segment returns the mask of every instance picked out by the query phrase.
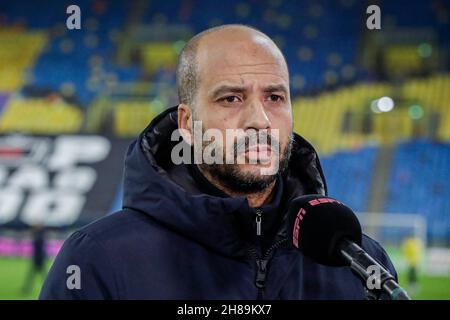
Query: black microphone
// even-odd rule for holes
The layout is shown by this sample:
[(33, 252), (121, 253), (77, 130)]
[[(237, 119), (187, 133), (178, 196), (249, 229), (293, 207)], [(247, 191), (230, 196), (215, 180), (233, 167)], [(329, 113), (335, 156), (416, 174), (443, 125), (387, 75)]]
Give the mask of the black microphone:
[[(289, 239), (294, 247), (318, 263), (329, 266), (349, 266), (353, 272), (361, 278), (369, 292), (377, 296), (383, 291), (393, 300), (410, 300), (405, 290), (401, 288), (390, 273), (366, 252), (361, 248), (362, 236), (361, 226), (356, 216), (351, 209), (338, 200), (320, 195), (309, 195), (299, 197), (292, 200), (288, 209), (289, 225)], [(369, 289), (368, 279), (373, 280)]]

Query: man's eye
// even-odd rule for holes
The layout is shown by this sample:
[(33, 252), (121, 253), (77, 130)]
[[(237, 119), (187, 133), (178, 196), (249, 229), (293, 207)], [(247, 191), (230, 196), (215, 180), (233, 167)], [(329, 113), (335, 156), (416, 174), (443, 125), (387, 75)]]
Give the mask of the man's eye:
[(221, 99), (220, 100), (230, 103), (239, 102), (239, 98), (236, 96), (229, 96), (225, 97)]
[(273, 94), (269, 96), (269, 100), (273, 102), (278, 102), (283, 100), (283, 97), (279, 95)]

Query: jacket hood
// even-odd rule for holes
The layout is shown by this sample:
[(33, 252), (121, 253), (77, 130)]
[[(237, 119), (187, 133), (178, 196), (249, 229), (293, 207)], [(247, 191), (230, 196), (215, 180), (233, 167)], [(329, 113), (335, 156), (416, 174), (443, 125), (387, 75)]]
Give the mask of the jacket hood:
[[(177, 167), (171, 160), (171, 150), (179, 141), (171, 141), (172, 132), (178, 128), (177, 119), (177, 107), (172, 107), (158, 115), (137, 138), (130, 145), (125, 158), (123, 208), (143, 212), (156, 222), (183, 236), (200, 243), (205, 246), (226, 256), (241, 256), (246, 254), (247, 245), (239, 227), (239, 220), (251, 210), (245, 197), (219, 197), (193, 191), (189, 186), (190, 182), (182, 179), (189, 179), (188, 174), (176, 173)], [(299, 135), (294, 134), (294, 142), (289, 166), (284, 178), (284, 204), (294, 197), (306, 194), (327, 194), (326, 184), (317, 153), (311, 145)], [(283, 223), (276, 237), (286, 237), (286, 227)]]

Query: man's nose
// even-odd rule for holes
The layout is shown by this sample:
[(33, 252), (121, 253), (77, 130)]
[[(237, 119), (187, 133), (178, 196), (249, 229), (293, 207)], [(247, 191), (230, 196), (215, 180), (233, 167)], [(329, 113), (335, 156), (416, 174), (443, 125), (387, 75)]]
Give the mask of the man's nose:
[(246, 114), (245, 128), (250, 129), (252, 128), (257, 130), (266, 129), (270, 129), (271, 123), (264, 106), (260, 101), (252, 101), (252, 103), (250, 104)]

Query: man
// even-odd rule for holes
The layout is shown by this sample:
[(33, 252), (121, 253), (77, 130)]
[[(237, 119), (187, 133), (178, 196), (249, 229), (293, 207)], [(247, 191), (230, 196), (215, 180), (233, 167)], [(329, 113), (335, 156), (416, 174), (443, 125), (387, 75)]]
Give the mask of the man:
[(32, 258), (30, 261), (30, 268), (27, 274), (23, 285), (22, 292), (25, 295), (29, 295), (33, 289), (35, 277), (37, 275), (44, 277), (47, 271), (45, 266), (46, 262), (46, 231), (44, 226), (38, 224), (31, 227), (32, 247)]
[(423, 246), (421, 240), (416, 237), (410, 236), (404, 240), (402, 247), (406, 262), (407, 266), (407, 279), (408, 291), (412, 294), (418, 293), (419, 285), (419, 268), (422, 257)]
[[(207, 30), (190, 40), (180, 55), (177, 73), (177, 82), (180, 104), (159, 114), (128, 149), (125, 166), (123, 210), (93, 223), (74, 233), (65, 243), (54, 263), (40, 295), (42, 299), (347, 299), (362, 299), (366, 297), (363, 284), (346, 268), (332, 268), (316, 264), (287, 245), (286, 208), (291, 198), (306, 194), (327, 194), (326, 185), (318, 157), (312, 146), (293, 132), (292, 114), (290, 101), (288, 69), (283, 55), (270, 38), (255, 29), (239, 25), (227, 25)], [(189, 164), (174, 164), (174, 148), (179, 145), (171, 135), (179, 128), (184, 142), (191, 146), (193, 154), (199, 149), (205, 151), (213, 142), (197, 139), (195, 133), (195, 123), (201, 123), (203, 134), (214, 128), (225, 137), (228, 129), (242, 130), (231, 143), (214, 141), (221, 149), (210, 154), (222, 160), (234, 150), (238, 156), (258, 161), (241, 163), (208, 163), (204, 160)], [(363, 247), (394, 274), (394, 269), (385, 252), (375, 241), (364, 236)], [(70, 265), (79, 267), (78, 285), (67, 285), (73, 278), (65, 272)], [(260, 131), (266, 134), (251, 144), (252, 137)], [(273, 168), (272, 175), (262, 170)]]

